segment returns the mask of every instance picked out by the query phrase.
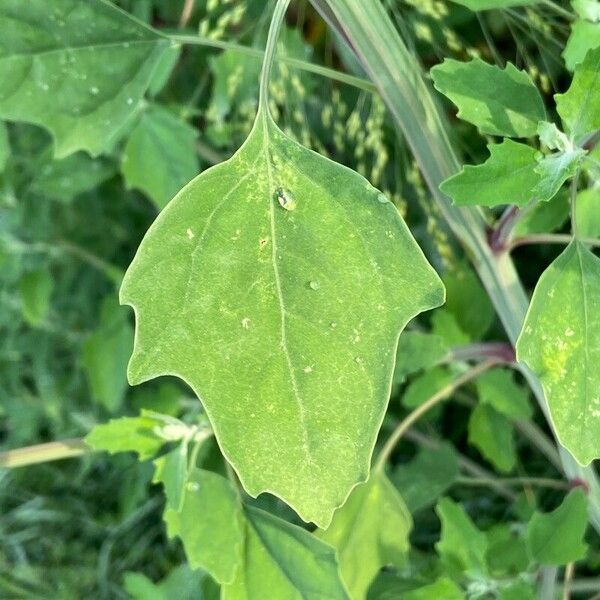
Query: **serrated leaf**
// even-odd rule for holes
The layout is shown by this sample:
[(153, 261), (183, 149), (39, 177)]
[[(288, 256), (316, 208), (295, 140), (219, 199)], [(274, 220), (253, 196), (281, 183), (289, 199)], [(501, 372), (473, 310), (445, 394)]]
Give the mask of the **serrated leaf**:
[(284, 600), (294, 600), (298, 598), (327, 598), (333, 600), (346, 600), (348, 596), (340, 579), (334, 550), (305, 530), (256, 508), (246, 507), (244, 511), (245, 517), (245, 538), (241, 564), (238, 569), (233, 583), (222, 587), (222, 600), (253, 600), (257, 598), (275, 598)]
[(133, 346), (133, 332), (128, 320), (126, 312), (117, 303), (115, 298), (109, 296), (104, 301), (102, 305), (99, 327), (88, 337), (84, 344), (82, 361), (94, 399), (110, 411), (116, 411), (121, 404), (128, 386), (126, 373), (127, 365)]
[(541, 564), (560, 565), (579, 560), (584, 557), (588, 547), (583, 540), (588, 521), (587, 514), (587, 502), (582, 489), (575, 489), (566, 496), (561, 505), (551, 512), (542, 514), (537, 512), (532, 516), (527, 529), (527, 541), (530, 552), (534, 559)]
[(194, 469), (182, 487), (184, 495), (182, 504), (179, 510), (168, 506), (164, 516), (170, 536), (176, 535), (181, 538), (189, 564), (194, 569), (202, 568), (221, 584), (229, 584), (233, 582), (236, 571), (242, 559), (241, 552), (243, 541), (243, 515), (239, 498), (235, 490), (227, 480), (215, 473), (198, 469)]
[(600, 46), (600, 23), (596, 23), (580, 20), (571, 25), (571, 32), (565, 48), (562, 53), (567, 69), (572, 71), (584, 60), (587, 52)]
[(145, 237), (123, 281), (120, 300), (135, 307), (137, 323), (136, 345), (128, 370), (130, 383), (139, 383), (162, 374), (176, 374), (190, 384), (204, 404), (223, 452), (237, 471), (246, 490), (253, 496), (268, 490), (284, 499), (306, 520), (326, 528), (336, 507), (343, 503), (354, 484), (366, 480), (374, 443), (388, 400), (398, 335), (411, 317), (443, 302), (444, 289), (392, 204), (359, 175), (303, 148), (285, 136), (266, 114), (260, 113), (249, 139), (231, 160), (207, 171), (192, 182), (164, 209)]
[(541, 159), (535, 169), (536, 173), (540, 176), (539, 182), (535, 187), (533, 191), (534, 196), (541, 200), (548, 200), (555, 196), (566, 181), (574, 176), (579, 168), (585, 156), (585, 152), (581, 149), (577, 148), (567, 152), (551, 154)]
[(582, 237), (588, 237), (595, 238), (600, 236), (600, 187), (596, 187), (580, 191), (577, 195), (576, 200), (576, 222), (578, 234)]
[(432, 68), (431, 75), (436, 89), (448, 97), (459, 108), (458, 117), (478, 127), (481, 132), (485, 134), (513, 137), (527, 137), (535, 135), (539, 121), (545, 120), (546, 116), (543, 100), (527, 73), (519, 70), (509, 62), (503, 70), (476, 58), (466, 63), (446, 58), (443, 63)]
[(466, 7), (473, 11), (477, 11), (508, 8), (518, 6), (523, 6), (532, 5), (541, 1), (539, 0), (451, 0), (455, 3)]
[(486, 371), (475, 381), (480, 402), (490, 405), (497, 411), (510, 418), (517, 419), (525, 419), (530, 418), (533, 414), (533, 410), (528, 397), (528, 392), (514, 381), (513, 373), (510, 369), (497, 368)]
[(488, 543), (486, 536), (474, 524), (461, 506), (448, 498), (443, 498), (437, 503), (436, 511), (441, 521), (442, 527), (440, 540), (436, 545), (436, 549), (443, 562), (451, 572), (460, 573), (464, 572), (474, 578), (481, 578), (487, 571), (485, 559)]
[(348, 500), (335, 514), (332, 522), (327, 530), (319, 533), (320, 538), (335, 548), (339, 559), (341, 574), (351, 598), (359, 600), (365, 598), (370, 584), (380, 569), (387, 565), (400, 567), (406, 562), (406, 556), (410, 546), (408, 538), (412, 525), (412, 518), (401, 496), (383, 473), (374, 472), (368, 482), (354, 489)]
[(63, 157), (78, 150), (85, 150), (94, 156), (111, 147), (136, 109), (150, 81), (154, 68), (170, 42), (105, 0), (54, 0), (50, 6), (46, 0), (0, 0), (0, 78), (3, 84), (0, 94), (0, 118), (37, 124), (49, 129), (55, 140), (55, 156)]
[(540, 181), (540, 176), (536, 171), (537, 163), (536, 159), (537, 151), (532, 147), (506, 139), (500, 144), (492, 144), (488, 146), (491, 155), (483, 164), (475, 166), (468, 165), (464, 166), (461, 172), (444, 181), (440, 186), (440, 190), (451, 198), (457, 205), (480, 205), (492, 207), (503, 204), (513, 204), (522, 207), (532, 200), (534, 196), (533, 191)]
[(151, 105), (144, 111), (129, 137), (123, 153), (121, 169), (128, 187), (139, 189), (152, 199), (159, 209), (163, 208), (174, 195), (198, 173), (199, 165), (196, 143), (197, 135), (196, 130), (171, 112), (157, 105)]
[(436, 448), (422, 448), (412, 461), (406, 464), (399, 465), (393, 473), (392, 480), (401, 493), (409, 509), (413, 513), (436, 502), (453, 484), (459, 478), (459, 466), (455, 450), (451, 445), (445, 443)]
[(468, 441), (477, 448), (485, 458), (489, 461), (500, 471), (509, 472), (513, 470), (516, 464), (516, 456), (513, 429), (510, 421), (490, 405), (481, 403), (477, 405), (473, 410), (470, 417), (468, 427)]
[(600, 374), (597, 368), (600, 357), (600, 348), (595, 342), (600, 335), (600, 321), (596, 318), (600, 307), (600, 260), (581, 243), (574, 240), (541, 276), (533, 295), (523, 328), (516, 346), (518, 360), (527, 364), (540, 378), (558, 438), (580, 464), (586, 465), (600, 455), (600, 396), (597, 392), (600, 387)]
[(19, 283), (19, 289), (22, 313), (26, 322), (32, 326), (37, 326), (45, 319), (49, 310), (51, 297), (54, 286), (52, 275), (47, 268), (40, 268), (25, 274), (21, 279)]
[(127, 451), (133, 451), (139, 454), (140, 460), (148, 459), (155, 455), (166, 442), (165, 438), (160, 436), (157, 432), (157, 428), (162, 424), (150, 415), (142, 415), (137, 417), (124, 417), (111, 420), (107, 423), (96, 425), (85, 439), (86, 444), (97, 450), (105, 450), (112, 454)]
[(568, 90), (563, 94), (555, 95), (557, 110), (571, 138), (576, 141), (600, 128), (600, 47), (588, 52), (583, 61), (575, 69), (573, 80)]

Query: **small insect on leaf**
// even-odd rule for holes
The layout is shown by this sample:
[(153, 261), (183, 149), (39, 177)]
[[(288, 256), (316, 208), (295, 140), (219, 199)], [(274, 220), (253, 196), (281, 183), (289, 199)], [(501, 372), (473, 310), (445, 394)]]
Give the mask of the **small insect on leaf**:
[(282, 187), (278, 187), (276, 193), (277, 199), (280, 205), (285, 209), (290, 211), (295, 209), (297, 205), (296, 199), (292, 193), (288, 190)]

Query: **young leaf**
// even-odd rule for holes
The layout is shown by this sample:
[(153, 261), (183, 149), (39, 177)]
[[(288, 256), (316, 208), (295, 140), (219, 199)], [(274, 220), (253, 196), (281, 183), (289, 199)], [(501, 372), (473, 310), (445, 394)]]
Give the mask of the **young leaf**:
[(143, 414), (137, 417), (125, 417), (111, 420), (107, 423), (96, 425), (86, 437), (85, 442), (94, 449), (107, 451), (113, 454), (126, 451), (133, 451), (139, 454), (140, 460), (144, 460), (153, 457), (167, 441), (163, 436), (159, 435), (157, 428), (165, 424), (148, 414)]
[(596, 342), (600, 334), (600, 321), (597, 317), (600, 306), (600, 260), (581, 243), (574, 240), (541, 276), (533, 295), (523, 328), (516, 346), (518, 360), (525, 363), (540, 377), (558, 438), (580, 463), (586, 465), (600, 455), (600, 396), (598, 392), (600, 385), (600, 373), (597, 368), (600, 357), (600, 348)]
[(497, 411), (510, 418), (517, 419), (525, 419), (530, 418), (533, 414), (533, 410), (529, 402), (527, 390), (517, 384), (514, 380), (512, 371), (508, 369), (498, 368), (488, 370), (477, 379), (476, 384), (480, 402), (490, 405)]
[(442, 498), (438, 503), (436, 511), (442, 523), (441, 538), (436, 547), (438, 553), (451, 572), (465, 572), (475, 578), (479, 578), (486, 573), (487, 569), (485, 558), (488, 544), (486, 535), (478, 530), (461, 506), (448, 498)]
[(468, 165), (464, 166), (461, 172), (444, 181), (440, 186), (440, 190), (451, 198), (456, 204), (465, 205), (472, 205), (495, 206), (503, 204), (512, 204), (522, 207), (534, 198), (533, 190), (540, 183), (540, 175), (535, 171), (538, 164), (536, 160), (537, 151), (533, 147), (506, 139), (500, 144), (489, 145), (490, 156), (483, 164), (475, 166)]
[(157, 105), (147, 107), (131, 133), (124, 150), (121, 169), (128, 187), (140, 189), (152, 199), (159, 209), (162, 209), (181, 187), (190, 181), (199, 171), (199, 163), (196, 148), (197, 133), (195, 129), (169, 111)]
[(0, 5), (0, 78), (3, 84), (0, 94), (0, 117), (10, 120), (34, 123), (49, 129), (55, 140), (55, 155), (60, 158), (81, 149), (95, 155), (111, 147), (120, 134), (123, 127), (136, 109), (150, 81), (155, 66), (170, 42), (105, 0), (53, 0), (50, 6), (47, 0), (29, 0), (26, 4), (18, 0), (1, 0)]
[(185, 492), (189, 474), (188, 459), (188, 444), (186, 439), (177, 445), (173, 450), (153, 461), (155, 467), (155, 471), (153, 479), (153, 483), (162, 483), (167, 501), (167, 508), (176, 512), (181, 510), (184, 500)]
[(459, 467), (455, 449), (449, 444), (443, 443), (437, 448), (423, 448), (412, 461), (406, 464), (399, 465), (393, 473), (392, 480), (401, 493), (409, 509), (413, 514), (420, 509), (435, 503), (452, 485), (459, 477)]
[(333, 600), (345, 600), (349, 597), (340, 579), (335, 553), (332, 548), (312, 535), (307, 531), (263, 511), (252, 507), (248, 507), (244, 510), (245, 518), (245, 538), (241, 563), (236, 573), (234, 583), (222, 587), (222, 600), (252, 600), (256, 598), (325, 598)]
[(586, 154), (584, 150), (578, 148), (565, 152), (557, 153), (546, 156), (539, 161), (536, 167), (535, 171), (540, 177), (539, 182), (533, 190), (533, 195), (541, 200), (548, 200), (555, 196), (565, 181), (566, 181), (575, 175)]
[(576, 141), (600, 128), (600, 47), (588, 52), (584, 60), (576, 67), (572, 83), (566, 93), (555, 95), (557, 110), (572, 139)]
[(368, 482), (354, 489), (346, 503), (336, 512), (329, 528), (325, 531), (319, 533), (319, 537), (337, 550), (342, 577), (350, 594), (351, 598), (359, 600), (365, 597), (370, 584), (377, 573), (383, 567), (389, 565), (400, 567), (404, 564), (409, 547), (408, 535), (412, 527), (411, 516), (400, 494), (383, 473), (374, 472)]
[(476, 126), (484, 134), (514, 137), (527, 137), (535, 135), (539, 121), (545, 120), (546, 114), (542, 98), (528, 75), (510, 63), (503, 69), (476, 58), (467, 63), (445, 58), (443, 63), (432, 68), (431, 73), (435, 88), (449, 98), (459, 109), (458, 116)]
[(127, 388), (127, 365), (133, 345), (133, 332), (126, 314), (113, 297), (109, 296), (104, 300), (101, 311), (100, 323), (98, 327), (85, 342), (83, 349), (83, 365), (89, 381), (93, 397), (110, 411), (116, 411), (121, 404)]
[(242, 559), (241, 554), (243, 539), (243, 516), (240, 501), (235, 490), (227, 480), (219, 475), (205, 470), (195, 469), (181, 488), (184, 494), (180, 511), (168, 506), (164, 516), (170, 536), (179, 536), (183, 544), (188, 562), (193, 569), (205, 569), (219, 584), (229, 584), (233, 582), (236, 571)]
[(468, 438), (470, 443), (477, 447), (481, 454), (499, 470), (507, 473), (514, 469), (516, 462), (516, 453), (512, 426), (509, 420), (490, 405), (481, 403), (474, 408), (469, 419), (468, 429), (469, 433)]
[(190, 384), (205, 406), (221, 448), (251, 496), (269, 490), (287, 501), (303, 518), (325, 528), (354, 485), (366, 479), (375, 438), (387, 404), (399, 332), (413, 316), (442, 302), (445, 290), (394, 207), (361, 176), (302, 147), (285, 136), (262, 110), (248, 139), (232, 159), (203, 173), (188, 185), (159, 216), (146, 235), (124, 279), (120, 300), (135, 307), (137, 323), (136, 343), (128, 372), (130, 383), (139, 383), (162, 374), (176, 374)]
[(19, 283), (19, 289), (21, 301), (21, 308), (23, 316), (26, 322), (33, 326), (37, 326), (46, 318), (50, 305), (50, 300), (54, 286), (52, 276), (47, 268), (41, 268), (24, 275)]
[(537, 512), (532, 516), (527, 529), (527, 541), (530, 552), (534, 559), (541, 564), (560, 565), (579, 560), (584, 557), (588, 547), (583, 540), (587, 524), (587, 502), (582, 489), (575, 489), (568, 494), (558, 508), (551, 512), (542, 514)]

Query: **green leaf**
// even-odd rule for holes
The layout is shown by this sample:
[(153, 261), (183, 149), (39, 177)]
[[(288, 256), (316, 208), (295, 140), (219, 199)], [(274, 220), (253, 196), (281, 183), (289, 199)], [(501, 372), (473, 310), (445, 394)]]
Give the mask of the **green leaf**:
[(539, 0), (451, 0), (454, 2), (468, 8), (473, 11), (479, 11), (493, 9), (500, 9), (521, 6), (532, 5), (541, 1)]
[(448, 346), (459, 346), (468, 344), (471, 340), (470, 336), (463, 331), (460, 326), (455, 315), (449, 311), (446, 307), (434, 311), (431, 319), (432, 327), (432, 333), (442, 338)]
[(399, 341), (394, 376), (394, 383), (402, 383), (405, 379), (407, 375), (426, 369), (435, 365), (448, 355), (449, 348), (441, 336), (429, 334), (417, 331), (407, 331), (402, 334)]
[[(495, 318), (495, 310), (479, 278), (471, 267), (466, 263), (462, 262), (454, 265), (444, 273), (443, 281), (446, 288), (447, 302), (444, 308), (453, 314), (461, 330), (468, 334), (472, 338), (477, 339), (484, 335), (492, 324)], [(478, 310), (472, 310), (475, 305)]]
[(486, 532), (488, 539), (488, 549), (486, 555), (486, 561), (489, 567), (491, 574), (497, 577), (503, 577), (509, 575), (517, 575), (523, 572), (527, 571), (530, 561), (525, 540), (521, 534), (523, 529), (521, 524), (510, 524), (500, 523), (495, 525)]
[(548, 200), (555, 196), (565, 181), (573, 177), (579, 168), (586, 154), (584, 150), (578, 148), (570, 151), (548, 155), (541, 159), (535, 169), (536, 173), (540, 176), (540, 181), (535, 187), (533, 191), (534, 196), (541, 200)]
[(583, 18), (593, 22), (600, 22), (600, 2), (597, 0), (572, 0), (572, 4), (573, 8), (581, 18)]
[(432, 396), (445, 387), (452, 381), (452, 373), (445, 367), (433, 367), (413, 379), (404, 392), (401, 397), (401, 401), (404, 406), (408, 408), (415, 408), (421, 405)]
[(409, 509), (413, 514), (417, 511), (436, 502), (453, 484), (459, 478), (459, 467), (455, 449), (449, 444), (444, 443), (436, 448), (422, 448), (413, 460), (406, 464), (399, 465), (393, 473), (392, 480), (401, 493)]
[[(402, 600), (464, 600), (465, 596), (459, 587), (451, 580), (445, 577), (441, 577), (431, 584), (425, 585), (419, 588), (404, 592), (401, 596)], [(391, 596), (388, 600), (394, 600)]]
[(568, 194), (564, 193), (560, 193), (547, 202), (537, 203), (529, 210), (522, 213), (514, 228), (514, 235), (517, 236), (527, 235), (533, 233), (549, 233), (560, 229), (566, 222), (569, 216), (570, 208)]
[(588, 51), (600, 47), (600, 23), (589, 22), (583, 20), (579, 20), (571, 25), (571, 32), (565, 48), (562, 53), (567, 69), (573, 71), (585, 58)]
[(578, 193), (576, 199), (576, 224), (578, 234), (582, 237), (590, 237), (592, 238), (600, 236), (600, 188), (589, 188)]
[(534, 559), (541, 564), (560, 565), (579, 560), (584, 557), (587, 551), (587, 546), (583, 540), (587, 524), (587, 503), (585, 495), (581, 489), (575, 489), (566, 496), (561, 505), (551, 512), (543, 514), (536, 512), (529, 522), (527, 532), (527, 540), (529, 549)]
[(527, 364), (540, 378), (559, 440), (574, 456), (579, 463), (585, 465), (600, 455), (600, 398), (597, 392), (600, 386), (600, 373), (597, 368), (600, 357), (600, 348), (595, 342), (600, 335), (600, 321), (597, 317), (600, 306), (600, 260), (582, 244), (576, 241), (571, 243), (541, 276), (534, 292), (524, 325), (516, 346), (518, 360)]
[(3, 84), (0, 94), (0, 117), (7, 120), (28, 122), (40, 125), (49, 130), (55, 139), (55, 155), (63, 157), (78, 150), (86, 150), (94, 156), (112, 147), (131, 115), (135, 112), (150, 81), (154, 68), (170, 42), (104, 0), (54, 0), (50, 6), (46, 0), (30, 0), (25, 4), (19, 0), (1, 0), (0, 6), (0, 78)]
[(167, 110), (157, 105), (150, 105), (142, 114), (140, 119), (131, 133), (124, 150), (121, 167), (127, 186), (139, 189), (151, 198), (159, 209), (163, 208), (184, 185), (197, 175), (199, 167), (196, 145), (197, 131), (183, 120)]
[(411, 516), (401, 496), (383, 473), (374, 472), (368, 482), (354, 489), (346, 503), (336, 512), (329, 528), (319, 534), (320, 538), (335, 548), (339, 559), (341, 574), (352, 599), (364, 599), (370, 584), (375, 576), (382, 567), (389, 565), (400, 567), (406, 562), (406, 555), (410, 547), (408, 538), (412, 525)]
[(229, 584), (233, 582), (236, 571), (242, 559), (241, 554), (243, 539), (243, 518), (240, 501), (236, 491), (226, 479), (215, 473), (195, 468), (181, 488), (184, 493), (183, 502), (179, 511), (172, 507), (166, 508), (165, 517), (170, 537), (176, 535), (181, 538), (189, 564), (194, 569), (203, 568), (217, 581), (222, 584)]
[(104, 159), (93, 159), (84, 152), (79, 152), (61, 160), (54, 160), (44, 165), (36, 175), (29, 188), (29, 192), (42, 198), (58, 200), (64, 202), (70, 202), (79, 195), (95, 188), (115, 173), (116, 169), (113, 163)]
[(534, 586), (532, 582), (516, 580), (518, 581), (509, 582), (498, 590), (498, 600), (534, 600), (538, 597)]
[(399, 332), (412, 317), (443, 302), (444, 288), (392, 204), (359, 175), (303, 148), (288, 138), (261, 112), (247, 141), (231, 160), (207, 171), (187, 186), (162, 212), (145, 237), (123, 281), (120, 300), (135, 307), (137, 323), (136, 344), (127, 375), (133, 385), (163, 374), (175, 374), (185, 380), (203, 401), (222, 451), (237, 471), (246, 490), (253, 496), (267, 490), (286, 500), (303, 519), (326, 528), (336, 507), (342, 504), (353, 486), (367, 478), (374, 442), (387, 404)]
[(137, 417), (125, 417), (111, 420), (107, 423), (96, 425), (85, 439), (86, 444), (97, 450), (104, 450), (113, 454), (128, 451), (137, 452), (141, 460), (153, 457), (167, 441), (164, 437), (159, 434), (158, 428), (165, 424), (148, 413)]
[(473, 578), (481, 578), (487, 571), (485, 559), (488, 543), (485, 534), (479, 531), (460, 505), (448, 498), (443, 498), (437, 504), (436, 511), (441, 521), (442, 527), (440, 540), (436, 545), (436, 549), (442, 560), (452, 572), (465, 572)]
[(83, 364), (94, 398), (110, 411), (116, 411), (122, 403), (126, 391), (128, 386), (126, 373), (128, 360), (133, 346), (133, 332), (126, 313), (117, 303), (113, 296), (109, 296), (103, 301), (99, 326), (84, 343), (83, 352)]
[(153, 478), (153, 483), (162, 483), (167, 501), (167, 510), (172, 510), (178, 513), (182, 508), (189, 474), (188, 459), (188, 445), (187, 441), (182, 441), (171, 451), (153, 461), (155, 468), (155, 472)]
[(21, 308), (24, 320), (32, 326), (36, 326), (43, 322), (47, 316), (49, 310), (51, 297), (54, 286), (52, 276), (47, 268), (41, 268), (23, 275), (19, 283), (19, 289), (21, 301)]
[(468, 62), (462, 62), (446, 58), (443, 63), (432, 68), (431, 75), (436, 89), (448, 97), (459, 108), (458, 117), (478, 127), (481, 133), (512, 137), (527, 137), (535, 135), (539, 121), (545, 120), (546, 114), (542, 98), (528, 75), (510, 63), (503, 69), (476, 58)]
[(233, 583), (222, 587), (222, 600), (253, 600), (257, 598), (275, 598), (283, 600), (294, 600), (300, 598), (325, 598), (333, 600), (346, 600), (348, 596), (340, 579), (334, 550), (329, 546), (306, 531), (259, 509), (249, 507), (245, 508), (245, 539), (241, 563), (238, 569)]
[(533, 191), (540, 181), (540, 176), (536, 171), (537, 163), (536, 159), (537, 151), (532, 147), (506, 139), (500, 144), (492, 144), (488, 146), (490, 156), (485, 163), (475, 166), (465, 165), (461, 172), (444, 181), (440, 186), (440, 190), (451, 198), (458, 205), (472, 205), (495, 206), (503, 204), (512, 204), (522, 207), (532, 200), (534, 196)]
[(9, 157), (11, 152), (10, 143), (8, 135), (8, 131), (5, 123), (0, 120), (0, 173), (4, 170)]
[(124, 576), (124, 584), (125, 590), (135, 600), (171, 600), (175, 597), (179, 600), (207, 600), (204, 595), (197, 595), (207, 577), (202, 571), (192, 571), (188, 565), (181, 565), (170, 570), (167, 576), (158, 583), (154, 583), (142, 573), (127, 572)]
[(509, 472), (513, 470), (516, 464), (516, 452), (512, 425), (509, 420), (490, 405), (481, 403), (474, 408), (469, 419), (468, 430), (469, 443), (477, 447), (481, 454), (499, 470), (505, 472)]
[(530, 418), (533, 414), (533, 410), (529, 400), (529, 395), (526, 389), (516, 383), (514, 379), (512, 370), (503, 368), (495, 368), (487, 371), (480, 376), (476, 382), (477, 390), (480, 402), (490, 405), (497, 411), (510, 418), (519, 419), (525, 419)]
[(577, 65), (571, 85), (566, 93), (555, 95), (557, 110), (571, 138), (576, 141), (600, 128), (600, 47), (588, 52), (583, 62)]

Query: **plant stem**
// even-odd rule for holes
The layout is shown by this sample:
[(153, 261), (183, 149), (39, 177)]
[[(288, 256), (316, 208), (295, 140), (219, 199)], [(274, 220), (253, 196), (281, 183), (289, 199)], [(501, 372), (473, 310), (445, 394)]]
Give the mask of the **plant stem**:
[(280, 30), (281, 29), (290, 0), (278, 0), (274, 10), (269, 29), (260, 78), (259, 97), (259, 112), (268, 113), (269, 87), (269, 83)]
[[(568, 244), (574, 239), (572, 235), (568, 234), (530, 234), (530, 235), (519, 237), (514, 239), (509, 243), (508, 248), (510, 250), (522, 245), (541, 244)], [(580, 242), (594, 246), (600, 246), (600, 239), (596, 238), (578, 238)]]
[(458, 388), (480, 375), (499, 361), (493, 359), (484, 362), (470, 369), (445, 386), (416, 408), (403, 420), (399, 424), (385, 443), (379, 455), (375, 468), (377, 470), (382, 470), (387, 460), (398, 443), (409, 428), (424, 414), (432, 408), (449, 397)]
[(564, 574), (563, 585), (563, 600), (570, 600), (571, 596), (570, 589), (570, 584), (573, 579), (575, 571), (575, 562), (571, 562), (566, 565)]
[[(515, 477), (513, 478), (498, 478), (497, 480), (505, 486), (519, 486), (523, 487), (532, 486), (560, 490), (570, 490), (568, 482), (556, 479), (533, 477)], [(457, 484), (469, 486), (490, 486), (491, 480), (487, 478), (467, 477), (461, 477), (457, 480)]]
[[(376, 86), (368, 80), (320, 65), (315, 64), (288, 56), (283, 55), (275, 58), (275, 61), (284, 63), (291, 67), (352, 86), (365, 91), (373, 93), (377, 92)], [(260, 60), (264, 59), (265, 53), (262, 49), (247, 46), (225, 41), (210, 39), (198, 36), (172, 34), (167, 36), (172, 40), (179, 43), (228, 50), (232, 50), (253, 58)]]
[(456, 347), (452, 349), (449, 356), (449, 360), (454, 361), (463, 361), (476, 360), (485, 358), (490, 359), (495, 359), (502, 362), (511, 363), (515, 362), (515, 352), (513, 347), (509, 344), (505, 342), (484, 342), (480, 343), (475, 343), (464, 346)]
[(82, 438), (73, 438), (64, 440), (30, 446), (4, 452), (0, 452), (0, 468), (13, 468), (36, 464), (80, 456), (95, 451), (87, 445)]

